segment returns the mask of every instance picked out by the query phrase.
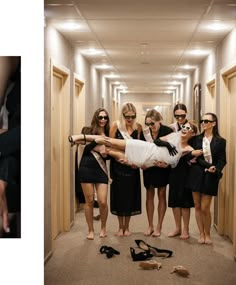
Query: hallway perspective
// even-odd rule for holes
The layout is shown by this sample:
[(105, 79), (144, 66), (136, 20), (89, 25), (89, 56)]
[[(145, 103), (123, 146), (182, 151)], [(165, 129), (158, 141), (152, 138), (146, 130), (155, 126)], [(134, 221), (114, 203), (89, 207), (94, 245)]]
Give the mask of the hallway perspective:
[[(58, 284), (56, 285), (69, 284), (87, 285), (94, 284), (99, 285), (114, 284), (112, 285), (141, 284), (157, 284), (170, 285), (175, 284), (228, 285), (232, 285), (236, 284), (236, 267), (233, 255), (233, 248), (232, 244), (228, 239), (217, 234), (216, 230), (212, 228), (212, 234), (213, 246), (207, 245), (201, 245), (197, 243), (198, 237), (198, 231), (195, 220), (194, 211), (192, 209), (190, 224), (190, 240), (181, 240), (177, 237), (168, 239), (167, 234), (174, 229), (174, 222), (171, 209), (168, 208), (164, 220), (161, 238), (145, 237), (143, 233), (146, 229), (147, 223), (145, 204), (145, 189), (142, 189), (142, 214), (131, 218), (130, 230), (133, 234), (129, 237), (118, 237), (115, 235), (118, 227), (117, 217), (109, 213), (107, 227), (108, 236), (104, 239), (99, 238), (100, 225), (100, 221), (94, 221), (95, 233), (95, 238), (92, 242), (86, 239), (87, 229), (83, 209), (76, 214), (75, 223), (70, 232), (63, 233), (55, 240), (55, 248), (52, 256), (45, 266), (45, 285)], [(136, 252), (142, 251), (136, 247), (134, 239), (142, 239), (152, 246), (160, 248), (173, 250), (173, 257), (165, 259), (158, 257), (152, 259), (162, 263), (162, 268), (159, 270), (143, 270), (139, 268), (139, 262), (133, 262), (130, 253), (130, 247), (134, 247)], [(99, 250), (102, 245), (110, 246), (121, 252), (120, 255), (114, 255), (112, 258), (108, 259), (105, 254), (101, 254)], [(190, 273), (189, 278), (181, 277), (175, 273), (171, 274), (172, 267), (178, 265), (182, 265), (188, 269)], [(94, 215), (98, 215), (98, 209), (95, 209)]]

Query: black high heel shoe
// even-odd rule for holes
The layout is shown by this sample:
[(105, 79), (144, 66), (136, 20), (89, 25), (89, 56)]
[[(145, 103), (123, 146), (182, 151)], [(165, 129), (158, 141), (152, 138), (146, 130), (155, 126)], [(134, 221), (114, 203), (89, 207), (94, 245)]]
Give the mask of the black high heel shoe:
[(103, 253), (101, 254), (105, 253), (107, 257), (107, 258), (111, 258), (114, 254), (119, 255), (120, 255), (120, 252), (115, 249), (111, 247), (106, 246), (102, 246), (100, 249), (100, 253)]
[(161, 257), (166, 258), (171, 257), (173, 253), (173, 251), (165, 249), (159, 249), (155, 247), (153, 247), (149, 245), (145, 242), (142, 240), (135, 240), (136, 243), (139, 248), (145, 250), (145, 251), (149, 251), (150, 253), (157, 257)]
[(135, 261), (144, 261), (153, 257), (153, 254), (150, 253), (150, 251), (145, 251), (137, 253), (136, 254), (134, 248), (130, 247), (130, 250), (131, 256), (134, 262)]

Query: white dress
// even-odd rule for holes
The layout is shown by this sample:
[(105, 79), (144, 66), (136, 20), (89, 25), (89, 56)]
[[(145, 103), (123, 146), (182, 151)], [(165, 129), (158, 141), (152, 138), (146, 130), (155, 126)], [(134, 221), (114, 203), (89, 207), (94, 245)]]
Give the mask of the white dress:
[(167, 141), (176, 147), (178, 153), (173, 156), (170, 155), (168, 149), (165, 147), (160, 147), (153, 143), (148, 142), (139, 140), (126, 140), (125, 156), (129, 164), (134, 164), (139, 167), (144, 166), (148, 168), (154, 166), (155, 161), (161, 161), (171, 165), (172, 168), (176, 167), (180, 158), (182, 154), (180, 145), (181, 131), (176, 133), (172, 133), (167, 136)]

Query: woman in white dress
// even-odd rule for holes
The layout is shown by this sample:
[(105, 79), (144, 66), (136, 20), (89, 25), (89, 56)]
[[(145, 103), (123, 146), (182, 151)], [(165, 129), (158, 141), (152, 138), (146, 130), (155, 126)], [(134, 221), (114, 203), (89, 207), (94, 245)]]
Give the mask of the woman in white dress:
[(107, 137), (103, 136), (89, 135), (73, 135), (68, 138), (71, 143), (84, 143), (87, 141), (91, 141), (95, 140), (99, 144), (105, 144), (107, 147), (107, 154), (117, 159), (121, 162), (131, 165), (134, 165), (143, 168), (147, 168), (153, 166), (156, 161), (162, 161), (168, 164), (172, 167), (176, 167), (181, 156), (188, 152), (194, 150), (188, 145), (188, 141), (192, 136), (196, 135), (198, 130), (196, 125), (192, 122), (188, 122), (182, 126), (181, 131), (176, 133), (172, 133), (166, 136), (156, 140), (152, 143), (133, 139), (134, 140), (121, 140)]

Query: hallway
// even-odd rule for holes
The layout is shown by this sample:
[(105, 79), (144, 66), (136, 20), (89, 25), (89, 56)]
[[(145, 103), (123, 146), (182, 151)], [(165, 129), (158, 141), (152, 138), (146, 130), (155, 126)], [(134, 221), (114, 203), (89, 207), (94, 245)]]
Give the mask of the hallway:
[[(95, 231), (95, 237), (94, 241), (86, 240), (87, 228), (84, 215), (83, 210), (76, 214), (75, 223), (70, 232), (63, 233), (56, 239), (54, 253), (45, 266), (45, 285), (55, 284), (60, 285), (69, 284), (88, 285), (92, 284), (101, 285), (111, 284), (115, 285), (136, 284), (159, 284), (170, 285), (175, 284), (228, 285), (232, 285), (236, 284), (236, 279), (235, 262), (233, 258), (233, 247), (231, 242), (224, 237), (218, 235), (213, 228), (212, 233), (213, 246), (201, 245), (197, 244), (198, 233), (193, 210), (192, 211), (190, 225), (190, 239), (184, 241), (177, 238), (168, 238), (166, 234), (174, 228), (174, 223), (171, 209), (167, 209), (166, 215), (164, 220), (162, 234), (160, 238), (146, 237), (142, 234), (146, 228), (147, 224), (145, 205), (145, 189), (142, 189), (142, 214), (131, 218), (130, 229), (133, 234), (129, 237), (120, 238), (115, 235), (117, 228), (117, 220), (116, 216), (109, 214), (107, 226), (108, 237), (99, 239), (100, 221), (94, 221)], [(154, 259), (162, 263), (162, 267), (159, 271), (155, 270), (145, 270), (139, 269), (138, 262), (133, 262), (128, 249), (133, 246), (138, 253), (134, 239), (142, 239), (151, 245), (160, 248), (164, 248), (173, 250), (173, 257), (167, 259), (163, 259), (156, 257)], [(103, 245), (111, 246), (120, 251), (120, 255), (116, 255), (109, 259), (99, 253), (99, 249)], [(189, 270), (190, 274), (189, 278), (185, 278), (177, 275), (176, 273), (170, 274), (172, 267), (177, 265), (183, 265)], [(94, 215), (98, 214), (98, 209), (95, 209)]]

